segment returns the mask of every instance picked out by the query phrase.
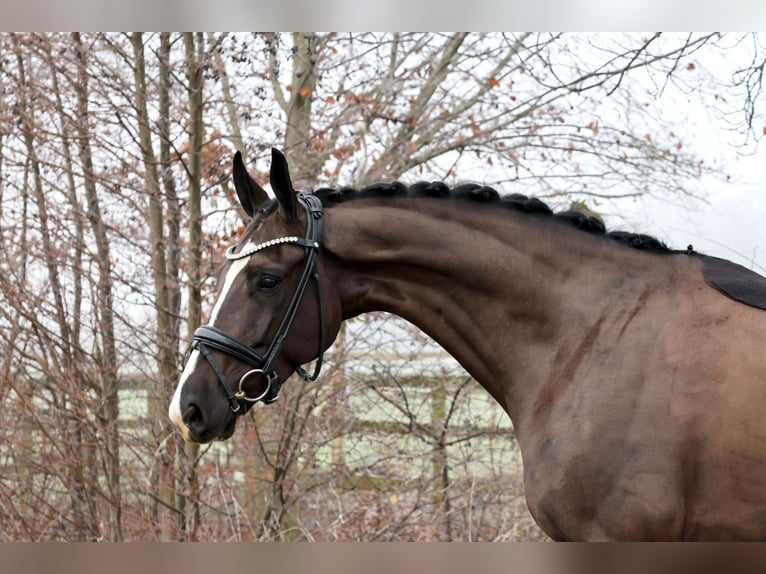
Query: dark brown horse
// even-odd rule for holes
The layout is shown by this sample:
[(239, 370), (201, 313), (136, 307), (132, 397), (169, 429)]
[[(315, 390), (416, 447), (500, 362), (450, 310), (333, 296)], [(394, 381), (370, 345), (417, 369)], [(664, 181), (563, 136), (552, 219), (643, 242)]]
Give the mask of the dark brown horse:
[(234, 162), (234, 181), (242, 206), (252, 219), (220, 271), (218, 298), (207, 324), (195, 333), (193, 350), (170, 407), (170, 416), (188, 441), (224, 440), (233, 434), (236, 418), (257, 400), (276, 401), (280, 384), (295, 372), (311, 379), (299, 366), (315, 359), (332, 343), (343, 320), (375, 309), (391, 312), (411, 321), (441, 344), (503, 407), (512, 419), (523, 457), (528, 507), (540, 526), (554, 539), (758, 539), (766, 536), (766, 314), (763, 310), (766, 280), (742, 267), (688, 250), (675, 252), (648, 236), (606, 232), (597, 220), (576, 213), (554, 214), (541, 202), (516, 195), (500, 199), (492, 189), (469, 185), (450, 190), (443, 184), (377, 185), (361, 191), (319, 189), (313, 194), (295, 194), (284, 157), (274, 150), (270, 174), (275, 201), (249, 176), (238, 153)]

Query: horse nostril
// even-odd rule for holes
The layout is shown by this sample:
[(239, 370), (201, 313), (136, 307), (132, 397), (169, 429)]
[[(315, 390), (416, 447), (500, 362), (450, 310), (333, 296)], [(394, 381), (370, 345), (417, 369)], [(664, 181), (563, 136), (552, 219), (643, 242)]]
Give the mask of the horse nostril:
[(204, 417), (201, 409), (196, 405), (196, 404), (192, 403), (187, 406), (183, 418), (190, 429), (198, 429), (204, 426)]
[(206, 443), (212, 440), (215, 436), (212, 430), (208, 428), (209, 422), (203, 411), (197, 404), (191, 403), (186, 406), (183, 412), (183, 420), (187, 427), (188, 431), (185, 439), (197, 443)]

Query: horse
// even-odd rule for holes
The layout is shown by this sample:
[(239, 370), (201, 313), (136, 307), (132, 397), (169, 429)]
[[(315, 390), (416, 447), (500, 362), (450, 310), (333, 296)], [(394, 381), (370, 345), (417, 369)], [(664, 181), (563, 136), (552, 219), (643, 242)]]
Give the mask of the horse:
[[(554, 540), (745, 540), (766, 538), (766, 390), (766, 279), (742, 266), (688, 249), (675, 251), (649, 235), (607, 231), (599, 219), (577, 212), (554, 213), (543, 201), (517, 194), (502, 196), (492, 188), (470, 183), (451, 188), (440, 182), (376, 184), (360, 190), (321, 188), (311, 193), (294, 191), (285, 155), (274, 148), (270, 172), (273, 200), (249, 174), (238, 151), (233, 158), (233, 179), (240, 204), (251, 219), (219, 270), (218, 295), (207, 324), (194, 333), (192, 349), (169, 407), (169, 415), (187, 441), (225, 440), (233, 434), (237, 418), (256, 403), (277, 401), (281, 384), (294, 373), (310, 381), (318, 375), (324, 351), (333, 343), (342, 321), (373, 310), (394, 313), (420, 328), (452, 355), (509, 414), (522, 456), (527, 507), (542, 530)], [(317, 360), (312, 374), (300, 366)]]

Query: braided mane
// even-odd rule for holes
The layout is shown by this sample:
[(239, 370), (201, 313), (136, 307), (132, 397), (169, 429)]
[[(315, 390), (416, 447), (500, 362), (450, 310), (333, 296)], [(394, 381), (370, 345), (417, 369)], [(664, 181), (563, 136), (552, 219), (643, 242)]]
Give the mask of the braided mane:
[(600, 235), (632, 248), (661, 254), (678, 253), (657, 238), (644, 234), (619, 231), (607, 231), (602, 221), (576, 210), (569, 210), (555, 213), (548, 205), (539, 199), (516, 193), (502, 196), (492, 187), (468, 183), (451, 188), (442, 182), (419, 182), (409, 186), (396, 181), (391, 183), (377, 183), (358, 190), (350, 187), (334, 188), (320, 188), (314, 191), (326, 208), (339, 203), (366, 198), (429, 198), (469, 202), (494, 205), (498, 207), (524, 213), (545, 216), (592, 234)]

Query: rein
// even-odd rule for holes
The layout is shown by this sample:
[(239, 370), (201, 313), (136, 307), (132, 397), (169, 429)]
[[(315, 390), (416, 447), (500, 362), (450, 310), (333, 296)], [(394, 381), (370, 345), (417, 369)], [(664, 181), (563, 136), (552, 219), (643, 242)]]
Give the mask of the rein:
[[(310, 278), (315, 281), (319, 306), (319, 353), (313, 374), (310, 374), (301, 367), (295, 369), (299, 376), (309, 383), (317, 379), (321, 370), (325, 345), (324, 324), (324, 310), (321, 287), (316, 263), (323, 227), (323, 211), (321, 200), (313, 195), (300, 192), (297, 197), (308, 213), (305, 237), (292, 236), (277, 238), (255, 245), (237, 253), (232, 245), (226, 252), (226, 258), (232, 261), (247, 258), (264, 249), (283, 244), (293, 244), (305, 249), (304, 268), (295, 291), (278, 328), (265, 354), (261, 355), (240, 340), (211, 325), (200, 326), (193, 334), (192, 348), (200, 351), (208, 362), (225, 391), (232, 411), (236, 413), (240, 411), (241, 406), (239, 401), (272, 403), (278, 399), (282, 381), (272, 366), (287, 337)], [(210, 353), (210, 348), (221, 351), (253, 367), (241, 377), (235, 391), (230, 384)], [(247, 396), (243, 387), (249, 378), (259, 376), (267, 381), (266, 389), (257, 396)]]

